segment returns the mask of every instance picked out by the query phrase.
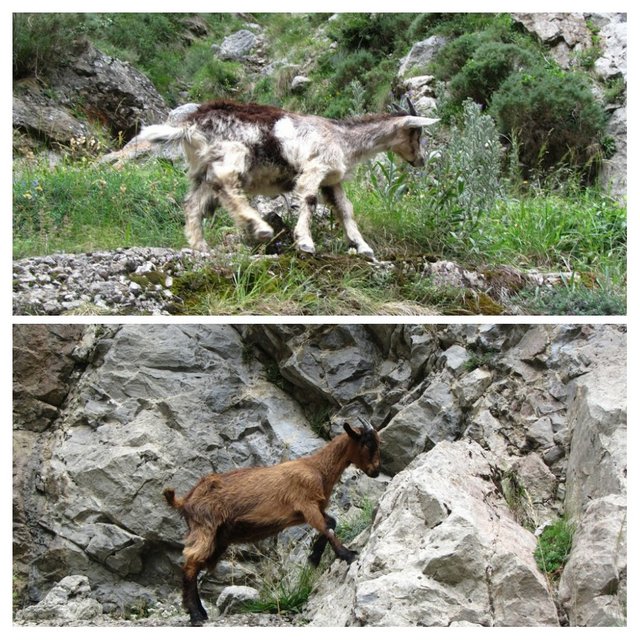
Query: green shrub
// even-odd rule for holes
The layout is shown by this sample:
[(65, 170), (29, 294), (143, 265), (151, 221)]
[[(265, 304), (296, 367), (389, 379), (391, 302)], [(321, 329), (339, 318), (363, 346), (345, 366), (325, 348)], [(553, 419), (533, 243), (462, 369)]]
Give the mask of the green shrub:
[(486, 41), (487, 35), (478, 33), (468, 33), (449, 41), (444, 45), (436, 55), (432, 63), (432, 71), (437, 78), (441, 80), (447, 80), (459, 73), (466, 63), (472, 58), (474, 53), (478, 48), (482, 42)]
[(415, 19), (415, 14), (397, 13), (377, 13), (373, 14), (359, 13), (345, 13), (329, 24), (329, 34), (336, 39), (339, 45), (349, 51), (369, 50), (379, 56), (391, 53), (404, 41), (407, 31)]
[(519, 159), (526, 173), (535, 169), (548, 170), (562, 163), (581, 169), (587, 173), (600, 153), (600, 142), (604, 132), (605, 120), (604, 110), (596, 101), (585, 78), (578, 74), (539, 68), (536, 72), (512, 74), (492, 96), (490, 113), (495, 116), (500, 131), (507, 135), (516, 134), (520, 144)]
[(514, 44), (497, 42), (487, 42), (477, 47), (472, 58), (467, 59), (459, 72), (452, 77), (450, 84), (451, 97), (455, 103), (462, 103), (465, 99), (470, 98), (481, 105), (488, 105), (493, 94), (511, 74), (522, 68), (528, 68), (534, 66), (535, 58), (530, 51)]
[(468, 232), (474, 227), (482, 216), (490, 212), (501, 192), (501, 182), (502, 148), (494, 121), (491, 117), (483, 113), (479, 105), (468, 99), (463, 106), (463, 124), (461, 128), (453, 127), (450, 141), (443, 156), (442, 169), (447, 180), (455, 179), (457, 185), (459, 206), (462, 212), (461, 226)]
[(13, 68), (14, 80), (34, 75), (44, 75), (52, 69), (62, 64), (72, 52), (77, 42), (83, 36), (85, 21), (85, 15), (76, 13), (15, 13), (13, 17)]

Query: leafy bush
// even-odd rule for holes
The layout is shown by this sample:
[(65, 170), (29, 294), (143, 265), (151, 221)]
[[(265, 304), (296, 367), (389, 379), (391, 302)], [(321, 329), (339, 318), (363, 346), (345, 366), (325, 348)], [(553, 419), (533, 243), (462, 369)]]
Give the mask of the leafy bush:
[(85, 20), (85, 14), (69, 13), (15, 13), (13, 17), (13, 68), (14, 80), (34, 75), (42, 75), (61, 64), (73, 50), (76, 43), (82, 37)]
[(460, 72), (466, 63), (472, 59), (474, 53), (478, 48), (487, 38), (486, 34), (477, 33), (473, 32), (462, 35), (446, 43), (435, 56), (432, 65), (432, 70), (437, 79), (444, 80), (448, 80)]
[(461, 128), (453, 127), (450, 141), (444, 153), (441, 170), (444, 180), (456, 180), (458, 193), (457, 197), (462, 214), (461, 224), (468, 231), (477, 224), (480, 217), (491, 210), (501, 192), (501, 181), (502, 149), (495, 123), (491, 117), (483, 113), (479, 105), (468, 99), (463, 105), (463, 124)]
[(455, 103), (460, 103), (469, 98), (482, 105), (488, 105), (493, 94), (511, 74), (522, 68), (527, 68), (534, 65), (536, 59), (530, 51), (514, 44), (497, 42), (487, 42), (477, 47), (472, 58), (467, 59), (459, 72), (452, 77), (450, 84), (451, 97)]
[(339, 45), (349, 51), (359, 51), (365, 49), (379, 55), (392, 53), (399, 45), (403, 44), (408, 29), (415, 20), (415, 14), (397, 13), (378, 13), (374, 14), (358, 13), (344, 13), (329, 25), (329, 33), (335, 38)]
[(600, 141), (604, 133), (605, 117), (603, 109), (596, 101), (585, 78), (577, 73), (568, 73), (540, 68), (536, 72), (512, 74), (492, 96), (490, 111), (496, 118), (500, 131), (507, 136), (515, 132), (520, 143), (519, 158), (526, 172), (536, 169), (547, 170), (561, 163), (566, 163), (573, 167), (589, 169), (597, 158), (600, 151)]

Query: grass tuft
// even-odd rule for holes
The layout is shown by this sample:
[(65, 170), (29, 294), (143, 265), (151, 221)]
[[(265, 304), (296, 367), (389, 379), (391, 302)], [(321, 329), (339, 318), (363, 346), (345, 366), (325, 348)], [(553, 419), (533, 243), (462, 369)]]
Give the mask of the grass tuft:
[(552, 580), (558, 579), (561, 572), (568, 559), (571, 550), (574, 531), (574, 528), (564, 517), (544, 529), (538, 539), (537, 547), (534, 553), (534, 557), (539, 568)]

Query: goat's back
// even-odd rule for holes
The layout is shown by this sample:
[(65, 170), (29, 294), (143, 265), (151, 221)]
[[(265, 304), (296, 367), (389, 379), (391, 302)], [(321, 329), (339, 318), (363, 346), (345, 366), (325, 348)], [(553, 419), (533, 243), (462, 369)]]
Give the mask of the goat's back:
[(300, 460), (281, 463), (270, 467), (259, 467), (240, 469), (221, 474), (214, 473), (202, 478), (185, 497), (183, 501), (183, 512), (185, 517), (199, 519), (199, 514), (214, 513), (225, 520), (241, 518), (250, 512), (252, 518), (258, 520), (272, 518), (275, 511), (281, 512), (292, 509), (301, 502), (316, 501), (324, 501), (325, 497), (322, 491), (322, 480), (317, 471)]

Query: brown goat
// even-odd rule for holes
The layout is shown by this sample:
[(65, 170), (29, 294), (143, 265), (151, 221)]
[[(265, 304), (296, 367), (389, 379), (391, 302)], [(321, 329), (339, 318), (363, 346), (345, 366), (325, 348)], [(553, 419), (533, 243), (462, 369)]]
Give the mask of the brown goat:
[(319, 532), (309, 557), (310, 562), (317, 566), (329, 541), (337, 557), (351, 564), (358, 553), (344, 547), (333, 532), (337, 521), (325, 513), (333, 487), (348, 466), (352, 463), (371, 477), (378, 476), (380, 465), (379, 436), (370, 424), (362, 420), (363, 428), (351, 428), (349, 424), (344, 424), (345, 434), (338, 436), (316, 453), (294, 460), (267, 467), (240, 469), (221, 474), (214, 473), (203, 477), (184, 498), (176, 498), (174, 489), (165, 489), (164, 495), (170, 506), (179, 509), (189, 528), (184, 548), (183, 583), (183, 602), (193, 626), (200, 626), (208, 617), (199, 597), (197, 582), (198, 573), (205, 567), (212, 570), (228, 546), (233, 543), (256, 541), (274, 535), (288, 527), (307, 523)]

